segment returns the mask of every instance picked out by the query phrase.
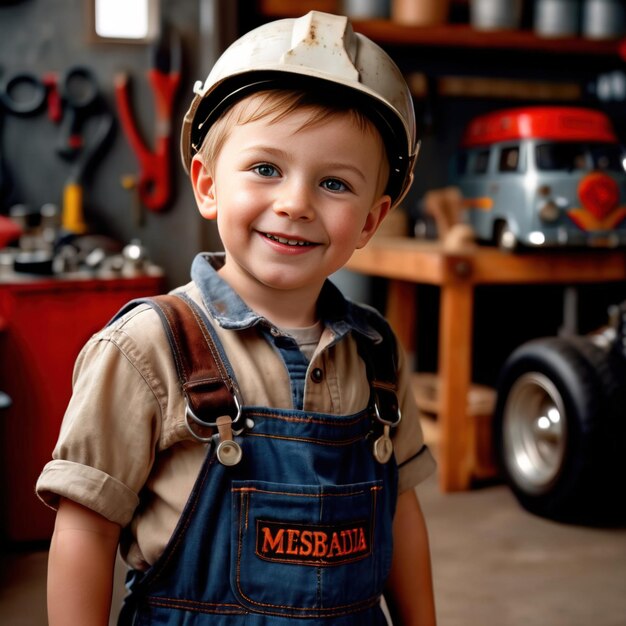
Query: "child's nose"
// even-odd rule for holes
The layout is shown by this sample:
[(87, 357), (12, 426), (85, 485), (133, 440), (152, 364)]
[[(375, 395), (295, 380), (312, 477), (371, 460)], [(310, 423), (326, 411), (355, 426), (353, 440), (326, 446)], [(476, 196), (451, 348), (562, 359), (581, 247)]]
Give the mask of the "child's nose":
[(314, 217), (313, 193), (309, 186), (303, 181), (293, 180), (283, 185), (274, 203), (274, 210), (277, 214), (285, 216), (292, 220), (302, 220), (311, 221)]

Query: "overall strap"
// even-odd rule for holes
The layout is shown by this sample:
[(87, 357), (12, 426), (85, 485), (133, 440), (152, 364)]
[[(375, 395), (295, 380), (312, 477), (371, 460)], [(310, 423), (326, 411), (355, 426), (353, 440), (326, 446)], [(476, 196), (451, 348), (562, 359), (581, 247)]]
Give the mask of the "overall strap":
[(241, 404), (238, 389), (233, 377), (229, 373), (209, 326), (203, 319), (203, 315), (197, 304), (184, 295), (160, 295), (152, 297), (136, 299), (128, 303), (113, 319), (115, 320), (129, 310), (140, 304), (147, 304), (157, 312), (163, 324), (173, 356), (178, 376), (187, 405), (187, 424), (189, 418), (200, 427), (215, 429), (221, 416), (230, 416), (235, 427), (241, 415)]
[(372, 392), (372, 400), (374, 405), (378, 407), (382, 421), (394, 426), (399, 420), (399, 405), (396, 393), (398, 386), (398, 370), (397, 345), (395, 337), (388, 323), (381, 317), (375, 314), (370, 314), (367, 321), (382, 335), (382, 341), (376, 344), (364, 339), (358, 342), (359, 352), (365, 363), (368, 378)]
[(368, 340), (359, 340), (359, 352), (365, 363), (371, 391), (370, 403), (372, 415), (373, 430), (371, 434), (373, 446), (373, 455), (379, 463), (386, 464), (393, 456), (393, 444), (391, 438), (391, 429), (397, 427), (401, 419), (401, 413), (397, 396), (398, 381), (397, 364), (397, 344), (391, 328), (385, 320), (377, 315), (371, 314), (369, 318), (370, 324), (382, 335), (382, 341), (375, 343)]

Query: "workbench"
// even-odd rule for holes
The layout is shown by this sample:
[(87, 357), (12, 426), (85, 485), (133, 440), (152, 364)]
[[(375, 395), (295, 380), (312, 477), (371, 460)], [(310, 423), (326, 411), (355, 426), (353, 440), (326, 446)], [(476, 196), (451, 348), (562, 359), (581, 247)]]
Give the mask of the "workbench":
[(416, 327), (416, 309), (415, 286), (419, 284), (435, 285), (440, 288), (439, 334), (438, 345), (439, 407), (438, 417), (439, 437), (438, 455), (440, 488), (445, 492), (468, 490), (476, 476), (475, 457), (472, 448), (475, 436), (474, 426), (468, 414), (467, 401), (472, 375), (472, 340), (475, 287), (481, 285), (547, 284), (568, 285), (621, 281), (626, 280), (626, 250), (529, 251), (519, 254), (505, 253), (494, 247), (471, 246), (449, 253), (440, 242), (421, 241), (404, 237), (377, 237), (364, 248), (355, 252), (346, 268), (355, 272), (389, 279), (385, 314), (409, 354), (414, 350)]

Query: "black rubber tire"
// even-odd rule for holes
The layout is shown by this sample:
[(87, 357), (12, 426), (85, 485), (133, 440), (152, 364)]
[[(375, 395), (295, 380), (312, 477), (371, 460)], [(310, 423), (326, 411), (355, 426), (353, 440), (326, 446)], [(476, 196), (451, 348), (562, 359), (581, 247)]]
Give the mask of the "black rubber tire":
[[(590, 524), (622, 523), (624, 519), (624, 504), (626, 433), (626, 363), (616, 351), (602, 349), (584, 337), (538, 339), (524, 344), (514, 351), (504, 364), (498, 384), (498, 394), (494, 419), (494, 442), (501, 471), (521, 505), (534, 514), (561, 521)], [(556, 425), (556, 430), (543, 442), (544, 432), (533, 424), (532, 407), (540, 407), (539, 399), (543, 393), (560, 412), (553, 424), (545, 418), (548, 430)]]

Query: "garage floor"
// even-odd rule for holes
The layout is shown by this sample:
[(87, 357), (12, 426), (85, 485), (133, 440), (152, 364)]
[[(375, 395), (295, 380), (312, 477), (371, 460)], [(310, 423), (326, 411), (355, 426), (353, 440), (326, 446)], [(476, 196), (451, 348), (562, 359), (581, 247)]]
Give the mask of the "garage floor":
[(626, 622), (626, 529), (598, 529), (563, 525), (530, 515), (521, 509), (506, 487), (498, 486), (456, 494), (440, 494), (433, 480), (419, 489), (430, 528), (437, 607), (440, 626), (477, 626), (482, 625), (519, 626), (624, 626)]
[[(439, 626), (624, 626), (626, 622), (626, 529), (597, 529), (560, 525), (530, 515), (521, 510), (507, 489), (499, 485), (456, 494), (441, 494), (435, 476), (417, 489), (430, 527)], [(45, 585), (46, 551), (4, 555), (0, 571), (0, 624), (10, 626), (45, 626)]]

